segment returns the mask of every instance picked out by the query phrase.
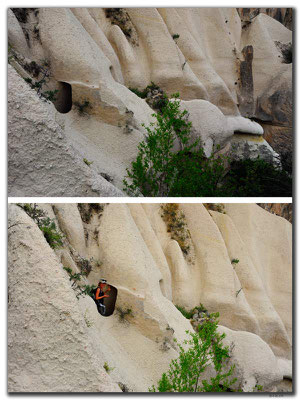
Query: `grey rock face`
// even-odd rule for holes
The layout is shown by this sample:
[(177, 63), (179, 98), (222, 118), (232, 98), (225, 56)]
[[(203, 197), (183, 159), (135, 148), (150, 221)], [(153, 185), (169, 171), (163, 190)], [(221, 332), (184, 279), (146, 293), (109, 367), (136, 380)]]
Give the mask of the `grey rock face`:
[(62, 129), (55, 120), (55, 109), (53, 105), (42, 100), (33, 89), (32, 90), (9, 64), (8, 66), (8, 196), (114, 196), (123, 196), (122, 192), (116, 188), (101, 176), (92, 171), (83, 161), (66, 138)]

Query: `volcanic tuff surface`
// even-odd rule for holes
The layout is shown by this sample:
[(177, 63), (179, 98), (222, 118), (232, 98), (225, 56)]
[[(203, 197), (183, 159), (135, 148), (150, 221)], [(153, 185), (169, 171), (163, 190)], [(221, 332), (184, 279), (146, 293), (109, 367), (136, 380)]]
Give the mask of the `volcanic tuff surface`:
[[(177, 353), (173, 339), (185, 340), (185, 330), (193, 330), (191, 323), (176, 309), (176, 304), (189, 309), (202, 303), (209, 312), (220, 312), (220, 330), (225, 332), (228, 345), (234, 344), (231, 362), (236, 364), (237, 387), (250, 392), (257, 383), (266, 390), (278, 390), (283, 383), (291, 386), (292, 326), (292, 226), (288, 221), (253, 204), (227, 204), (213, 207), (217, 211), (209, 210), (200, 204), (182, 204), (178, 206), (154, 204), (113, 204), (98, 206), (67, 204), (40, 205), (65, 236), (63, 247), (54, 251), (50, 248), (38, 226), (19, 206), (11, 204), (9, 208), (8, 233), (8, 387), (10, 392), (119, 391), (119, 384), (135, 391), (145, 391), (159, 379)], [(92, 270), (82, 283), (97, 284), (99, 278), (105, 278), (117, 291), (115, 312), (107, 318), (98, 314), (96, 306), (91, 297), (82, 295), (77, 298), (69, 276), (63, 266), (79, 274), (84, 259), (92, 265)], [(175, 222), (168, 224), (170, 206), (175, 213)], [(106, 362), (111, 370), (107, 374), (103, 367)], [(123, 315), (129, 309), (132, 313)]]
[[(128, 88), (144, 89), (152, 81), (169, 95), (179, 91), (183, 107), (189, 111), (193, 124), (193, 136), (202, 138), (207, 156), (219, 145), (229, 152), (232, 142), (237, 150), (235, 154), (236, 158), (259, 156), (275, 163), (277, 154), (292, 153), (292, 31), (266, 13), (259, 13), (245, 22), (245, 12), (239, 12), (234, 8), (131, 8), (121, 9), (81, 8), (43, 8), (17, 9), (8, 9), (9, 71), (8, 136), (9, 194), (13, 196), (72, 196), (75, 190), (77, 196), (121, 195), (122, 181), (130, 164), (136, 157), (138, 144), (146, 136), (142, 124), (150, 125), (153, 111), (145, 100), (136, 95)], [(56, 91), (48, 102), (36, 94)], [(31, 84), (25, 83), (22, 78), (31, 79)], [(29, 86), (37, 83), (35, 91)], [(74, 175), (78, 181), (73, 185)]]

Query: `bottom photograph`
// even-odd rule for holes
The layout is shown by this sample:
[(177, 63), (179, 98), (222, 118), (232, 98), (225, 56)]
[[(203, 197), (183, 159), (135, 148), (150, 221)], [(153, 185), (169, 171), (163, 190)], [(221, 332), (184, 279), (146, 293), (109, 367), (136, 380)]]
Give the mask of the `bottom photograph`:
[(137, 204), (102, 203), (30, 204), (8, 204), (8, 285), (7, 332), (8, 392), (261, 392), (292, 392), (292, 326), (293, 295), (292, 288), (292, 204), (187, 203)]

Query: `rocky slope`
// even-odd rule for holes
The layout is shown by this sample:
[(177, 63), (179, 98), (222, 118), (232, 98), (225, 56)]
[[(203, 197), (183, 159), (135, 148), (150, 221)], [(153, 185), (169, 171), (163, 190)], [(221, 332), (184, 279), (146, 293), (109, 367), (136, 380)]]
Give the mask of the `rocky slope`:
[[(177, 310), (176, 304), (189, 309), (202, 303), (209, 312), (220, 312), (220, 331), (226, 332), (226, 343), (232, 347), (231, 363), (235, 363), (236, 386), (250, 392), (256, 384), (262, 385), (265, 391), (276, 391), (283, 387), (291, 389), (292, 343), (292, 228), (289, 222), (253, 204), (231, 204), (211, 206), (199, 204), (162, 205), (156, 204), (115, 204), (103, 205), (49, 204), (39, 205), (55, 222), (59, 230), (65, 235), (63, 248), (52, 250), (37, 225), (19, 206), (10, 203), (8, 226), (8, 391), (13, 392), (88, 392), (128, 390), (145, 391), (160, 378), (171, 360), (178, 355), (173, 339), (184, 340), (187, 330), (193, 330), (192, 323)], [(106, 317), (99, 314), (91, 297), (76, 294), (69, 274), (81, 273), (83, 267), (89, 270), (88, 277), (82, 277), (81, 284), (97, 284), (99, 278), (106, 278), (117, 296), (114, 312)]]
[(286, 219), (290, 222), (292, 223), (293, 221), (293, 204), (291, 203), (285, 203), (287, 204), (281, 203), (258, 203), (259, 206), (272, 213), (280, 216)]
[[(8, 71), (9, 159), (9, 194), (13, 196), (30, 195), (68, 196), (77, 195), (121, 195), (122, 181), (131, 162), (136, 157), (138, 144), (144, 137), (145, 131), (141, 124), (151, 124), (153, 110), (146, 100), (139, 97), (128, 88), (143, 89), (153, 81), (168, 95), (179, 91), (183, 107), (188, 110), (193, 126), (193, 136), (202, 138), (206, 154), (211, 154), (218, 145), (235, 158), (260, 157), (275, 163), (278, 153), (292, 153), (292, 75), (291, 50), (292, 32), (279, 22), (264, 13), (260, 13), (246, 23), (235, 8), (129, 8), (125, 9), (77, 8), (32, 8), (28, 9), (8, 9), (9, 67)], [(78, 180), (74, 186), (74, 174)]]

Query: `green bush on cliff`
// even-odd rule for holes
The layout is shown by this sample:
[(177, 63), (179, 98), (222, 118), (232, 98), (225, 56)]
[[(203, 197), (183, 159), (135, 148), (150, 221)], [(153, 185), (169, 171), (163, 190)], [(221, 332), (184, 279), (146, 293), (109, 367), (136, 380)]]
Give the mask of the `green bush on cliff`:
[[(180, 111), (179, 93), (173, 95), (174, 101), (167, 101), (161, 112), (153, 115), (157, 121), (146, 128), (147, 132), (146, 140), (139, 143), (137, 159), (131, 165), (131, 170), (127, 169), (127, 175), (123, 181), (125, 192), (130, 195), (137, 196), (188, 196), (208, 196), (215, 195), (218, 191), (218, 184), (223, 176), (224, 168), (223, 158), (205, 157), (200, 140), (191, 141), (191, 123), (187, 119), (187, 110)], [(176, 153), (173, 149), (176, 144), (180, 148)]]
[[(178, 92), (171, 101), (166, 98), (158, 113), (153, 115), (156, 121), (148, 126), (143, 125), (147, 131), (146, 139), (139, 144), (137, 158), (132, 163), (123, 182), (125, 191), (129, 196), (164, 197), (254, 197), (285, 196), (290, 197), (292, 193), (292, 181), (291, 174), (261, 159), (251, 160), (233, 161), (228, 167), (228, 158), (222, 155), (213, 154), (209, 157), (206, 157), (200, 140), (191, 140), (192, 123), (188, 121), (188, 114), (186, 110), (181, 111)], [(289, 171), (291, 171), (291, 162), (287, 161), (282, 166), (288, 165)], [(174, 152), (174, 147), (180, 148)]]
[(51, 218), (47, 217), (45, 211), (38, 208), (37, 204), (31, 204), (28, 203), (24, 204), (18, 204), (33, 220), (37, 224), (39, 228), (43, 233), (44, 236), (50, 247), (54, 249), (62, 247), (63, 243), (63, 235), (57, 230), (55, 222)]
[(252, 160), (248, 159), (240, 161), (235, 161), (231, 163), (229, 172), (228, 172), (222, 185), (223, 187), (224, 196), (249, 197), (275, 197), (279, 196), (288, 197), (292, 197), (292, 176), (285, 170), (275, 166), (261, 159), (257, 158), (256, 160)]
[[(185, 331), (191, 338), (183, 342), (183, 345), (178, 344), (179, 352), (179, 357), (171, 361), (168, 371), (162, 375), (157, 387), (153, 386), (148, 390), (151, 392), (219, 392), (232, 391), (232, 385), (236, 382), (237, 378), (232, 378), (235, 366), (229, 367), (228, 362), (230, 356), (229, 351), (229, 347), (222, 344), (226, 334), (217, 333), (217, 329), (219, 313), (210, 314), (210, 320), (206, 320), (199, 328), (198, 332), (193, 332)], [(211, 363), (214, 367), (215, 375), (208, 380), (200, 378)]]

